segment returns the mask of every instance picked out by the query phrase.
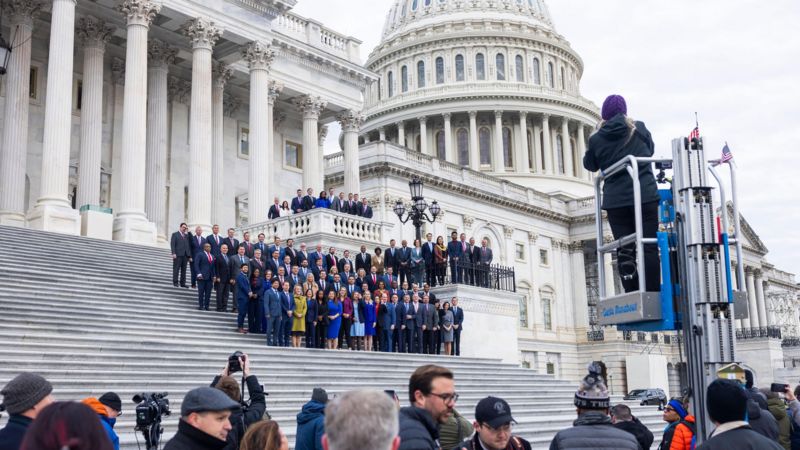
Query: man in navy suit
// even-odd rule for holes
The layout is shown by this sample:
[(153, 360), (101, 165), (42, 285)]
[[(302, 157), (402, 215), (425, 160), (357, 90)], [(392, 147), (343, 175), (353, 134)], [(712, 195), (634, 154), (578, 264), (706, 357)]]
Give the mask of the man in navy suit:
[(194, 259), (195, 270), (197, 274), (199, 310), (209, 310), (211, 292), (215, 275), (215, 268), (214, 263), (215, 259), (211, 252), (211, 245), (207, 243), (203, 246), (203, 251), (197, 254)]
[(277, 279), (271, 280), (271, 289), (268, 289), (265, 296), (265, 309), (267, 321), (267, 345), (272, 346), (280, 346), (282, 341), (280, 337), (281, 327), (284, 315), (281, 306), (281, 297), (279, 289), (279, 283)]
[(330, 247), (329, 252), (325, 257), (325, 264), (328, 272), (330, 272), (333, 267), (338, 267), (338, 263), (339, 259), (336, 255), (336, 251), (335, 247)]
[(331, 200), (331, 209), (343, 213), (349, 213), (348, 205), (349, 205), (348, 201), (344, 199), (344, 193), (340, 191), (338, 198), (331, 197), (330, 202)]
[(322, 261), (322, 266), (324, 270), (327, 266), (325, 264), (325, 256), (323, 252), (322, 245), (317, 243), (315, 251), (309, 253), (308, 257), (309, 263), (309, 267), (314, 268), (318, 265), (315, 263), (319, 260)]
[(258, 238), (258, 242), (253, 246), (255, 251), (255, 249), (261, 250), (262, 257), (265, 261), (270, 256), (267, 251), (268, 247), (265, 241), (265, 237), (264, 233), (259, 233)]
[(397, 276), (394, 275), (394, 269), (391, 267), (386, 266), (386, 273), (383, 278), (385, 285), (386, 289), (391, 289), (393, 284), (397, 282), (398, 281)]
[(362, 198), (361, 211), (361, 216), (365, 218), (371, 219), (373, 216), (373, 211), (366, 198)]
[(206, 237), (206, 242), (211, 245), (211, 251), (212, 255), (216, 256), (219, 252), (219, 247), (223, 242), (224, 238), (219, 235), (219, 225), (212, 225), (212, 233)]
[(451, 240), (447, 246), (447, 252), (449, 257), (450, 267), (450, 275), (451, 283), (461, 283), (462, 281), (459, 276), (459, 263), (462, 256), (462, 247), (458, 240), (458, 234), (454, 230), (451, 234)]
[(297, 189), (296, 193), (298, 193), (296, 197), (292, 199), (291, 205), (291, 209), (295, 214), (300, 213), (304, 211), (303, 206), (303, 197), (301, 189)]
[(481, 248), (477, 249), (477, 261), (481, 282), (478, 284), (483, 287), (489, 287), (490, 280), (489, 273), (490, 268), (493, 258), (492, 249), (488, 247), (488, 239), (483, 239)]
[(415, 353), (415, 341), (417, 322), (417, 314), (418, 302), (416, 307), (414, 303), (410, 302), (410, 296), (405, 295), (401, 310), (398, 312), (398, 317), (401, 317), (399, 313), (402, 312), (401, 327), (402, 335), (400, 338), (400, 353)]
[[(307, 252), (307, 248), (306, 243), (301, 243), (299, 251), (297, 251), (295, 260), (297, 265), (302, 267), (302, 261), (308, 261), (309, 257), (309, 253)], [(310, 260), (307, 267), (310, 267), (311, 263)]]
[(276, 250), (280, 251), (279, 252), (279, 260), (283, 262), (284, 253), (284, 249), (281, 245), (281, 241), (280, 237), (276, 236), (275, 235), (274, 242), (269, 246), (268, 251), (268, 255), (272, 255), (272, 253)]
[(360, 249), (360, 253), (357, 254), (355, 258), (355, 271), (362, 269), (366, 270), (364, 271), (369, 273), (372, 262), (371, 255), (368, 253), (365, 245), (361, 245)]
[[(245, 255), (249, 257), (249, 258), (253, 258), (254, 252), (255, 247), (253, 245), (250, 241), (250, 236), (249, 232), (244, 232), (242, 241), (238, 245), (245, 248)], [(233, 251), (233, 249), (229, 249), (229, 253)]]
[(269, 207), (268, 214), (268, 220), (272, 220), (280, 217), (281, 213), (280, 206), (280, 201), (278, 197), (276, 197), (275, 196), (273, 205)]
[(304, 196), (302, 200), (301, 206), (304, 211), (308, 211), (315, 208), (316, 199), (313, 195), (313, 188), (307, 188), (307, 195)]
[(452, 308), (451, 308), (453, 315), (454, 319), (453, 323), (454, 339), (454, 354), (459, 357), (460, 354), (460, 336), (463, 329), (464, 313), (463, 308), (458, 306), (458, 297), (452, 297), (451, 302)]
[(393, 333), (396, 327), (396, 304), (391, 301), (387, 301), (387, 302), (379, 306), (378, 322), (379, 322), (380, 333), (381, 351), (388, 352), (393, 352)]
[(189, 264), (191, 272), (191, 287), (194, 288), (196, 287), (196, 273), (194, 263), (194, 256), (203, 251), (203, 247), (207, 241), (205, 237), (202, 236), (202, 227), (197, 226), (195, 230), (195, 234), (190, 238), (190, 253)]
[(293, 248), (294, 240), (290, 237), (287, 241), (287, 245), (284, 251), (284, 258), (289, 255), (291, 265), (299, 265), (297, 261), (297, 251)]
[(186, 223), (181, 223), (178, 230), (172, 234), (170, 242), (171, 252), (173, 263), (173, 286), (178, 287), (180, 282), (180, 287), (186, 287), (186, 268), (188, 261), (192, 258), (190, 237), (187, 233), (188, 227)]
[(214, 281), (216, 289), (216, 311), (221, 312), (226, 311), (230, 291), (235, 279), (231, 276), (230, 263), (230, 258), (228, 255), (228, 248), (226, 244), (221, 245), (221, 255), (215, 259), (215, 270), (216, 272)]
[(407, 240), (403, 239), (401, 243), (401, 247), (398, 251), (397, 264), (399, 268), (399, 285), (401, 286), (409, 279), (408, 275), (409, 275), (411, 259), (411, 250), (408, 246)]
[[(384, 252), (384, 265), (387, 270), (389, 267), (393, 268), (394, 274), (397, 274), (399, 269), (399, 261), (398, 259), (399, 255), (398, 250), (395, 246), (397, 242), (393, 239), (390, 240), (390, 245)], [(387, 283), (387, 289), (389, 286)]]
[(281, 346), (286, 347), (290, 346), (291, 329), (292, 331), (293, 314), (295, 307), (294, 298), (291, 292), (290, 283), (286, 280), (283, 284), (283, 289), (280, 293), (281, 299), (282, 320), (281, 327)]
[(434, 268), (434, 249), (435, 245), (432, 239), (432, 234), (427, 232), (426, 237), (426, 241), (422, 245), (422, 255), (425, 265), (426, 278), (426, 282), (430, 285), (435, 285)]
[(277, 275), (278, 268), (281, 267), (282, 263), (280, 259), (280, 250), (275, 250), (270, 252), (271, 253), (270, 257), (267, 261), (267, 268), (273, 272), (273, 274)]
[[(249, 269), (248, 264), (241, 264), (239, 273), (236, 279), (236, 302), (238, 306), (238, 313), (237, 320), (238, 332), (245, 335), (247, 332), (243, 327), (245, 322), (243, 322), (248, 312), (248, 303), (253, 295), (249, 281), (248, 275)], [(251, 321), (252, 321), (252, 318), (247, 318)]]
[[(235, 229), (230, 227), (227, 231), (227, 237), (222, 241), (228, 245), (229, 253), (237, 252), (239, 247), (240, 242), (235, 238)], [(216, 257), (219, 253), (219, 250), (215, 255)]]

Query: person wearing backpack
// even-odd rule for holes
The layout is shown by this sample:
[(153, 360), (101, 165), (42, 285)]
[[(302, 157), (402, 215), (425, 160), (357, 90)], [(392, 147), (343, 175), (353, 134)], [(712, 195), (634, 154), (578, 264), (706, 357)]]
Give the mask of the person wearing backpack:
[(695, 418), (687, 412), (688, 404), (682, 403), (680, 399), (672, 398), (664, 408), (663, 418), (668, 424), (664, 431), (662, 440), (658, 450), (694, 450), (695, 446)]
[(777, 422), (779, 431), (778, 442), (785, 450), (791, 450), (790, 438), (792, 430), (791, 419), (788, 414), (787, 408), (783, 400), (779, 397), (778, 393), (773, 392), (767, 389), (761, 389), (762, 394), (767, 398), (768, 409)]

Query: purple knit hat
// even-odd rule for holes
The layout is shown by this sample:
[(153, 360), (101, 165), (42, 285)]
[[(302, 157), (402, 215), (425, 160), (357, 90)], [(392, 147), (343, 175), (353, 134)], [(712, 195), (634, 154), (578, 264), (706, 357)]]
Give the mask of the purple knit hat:
[(608, 120), (620, 113), (626, 115), (627, 113), (627, 106), (624, 98), (619, 95), (614, 94), (608, 96), (605, 100), (602, 107), (601, 114), (603, 120)]

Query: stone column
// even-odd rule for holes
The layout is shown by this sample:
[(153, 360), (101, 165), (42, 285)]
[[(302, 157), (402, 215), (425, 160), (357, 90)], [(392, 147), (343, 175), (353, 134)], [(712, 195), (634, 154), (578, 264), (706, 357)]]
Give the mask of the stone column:
[(212, 113), (211, 96), (212, 74), (212, 48), (223, 32), (213, 22), (205, 18), (196, 18), (188, 21), (183, 28), (184, 33), (191, 41), (193, 50), (192, 63), (192, 76), (190, 118), (190, 146), (188, 220), (191, 230), (196, 226), (201, 226), (205, 229), (210, 229), (211, 224), (212, 172)]
[(759, 318), (757, 300), (754, 279), (754, 273), (753, 269), (748, 267), (746, 270), (746, 281), (748, 302), (749, 318), (749, 328), (758, 328), (761, 326)]
[(212, 65), (212, 76), (213, 80), (212, 91), (212, 132), (213, 136), (212, 149), (212, 171), (211, 184), (212, 188), (211, 211), (211, 221), (218, 224), (223, 222), (223, 202), (225, 187), (224, 156), (224, 87), (233, 74), (233, 70), (228, 66), (215, 61)]
[(379, 136), (379, 141), (384, 141), (386, 140), (386, 136), (385, 129), (384, 127), (380, 127), (378, 128)]
[[(76, 0), (53, 0), (51, 15), (51, 25), (48, 54), (47, 97), (45, 104), (40, 196), (28, 216), (28, 223), (30, 228), (73, 234), (80, 234), (80, 224), (78, 212), (71, 208), (68, 196), (72, 109), (72, 88), (75, 12)], [(17, 139), (27, 139), (27, 126), (23, 135)], [(28, 85), (29, 75), (26, 71), (23, 75)], [(24, 186), (24, 182), (17, 185)]]
[(101, 157), (103, 110), (103, 63), (105, 46), (111, 36), (112, 29), (94, 17), (86, 17), (78, 20), (76, 32), (84, 47), (82, 103), (81, 115), (80, 148), (76, 205), (79, 209), (83, 205), (99, 205), (100, 189)]
[(469, 152), (470, 158), (469, 165), (470, 169), (477, 171), (480, 170), (480, 158), (477, 123), (476, 116), (477, 118), (477, 111), (469, 111), (470, 140), (469, 145)]
[(420, 129), (420, 152), (423, 154), (429, 155), (431, 154), (428, 149), (427, 126), (427, 116), (421, 116), (418, 118)]
[(324, 187), (324, 174), (320, 172), (320, 162), (322, 155), (318, 145), (319, 138), (318, 121), (321, 113), (328, 104), (319, 97), (307, 95), (295, 99), (295, 103), (298, 108), (303, 114), (303, 190), (309, 188), (313, 188), (315, 192), (321, 191)]
[(243, 57), (248, 63), (250, 71), (249, 130), (249, 160), (248, 205), (250, 217), (250, 223), (258, 223), (266, 220), (269, 206), (272, 202), (272, 189), (273, 171), (272, 133), (273, 122), (270, 114), (274, 100), (270, 101), (270, 94), (269, 71), (274, 58), (274, 52), (269, 45), (254, 40), (243, 51)]
[[(397, 123), (398, 135), (397, 141), (398, 146), (403, 147), (407, 146), (406, 145), (406, 138), (405, 134), (404, 121), (400, 121)], [(350, 192), (360, 192), (358, 191), (347, 191)]]
[(599, 282), (605, 283), (606, 289), (606, 296), (609, 297), (615, 295), (615, 290), (614, 269), (612, 255), (609, 253), (605, 253), (603, 256), (604, 272), (604, 280), (599, 280)]
[(756, 270), (754, 275), (755, 275), (754, 283), (755, 283), (756, 300), (758, 312), (759, 322), (761, 327), (766, 327), (771, 324), (767, 321), (768, 312), (763, 287), (763, 272), (760, 270)]
[(503, 110), (494, 110), (495, 120), (494, 144), (492, 150), (492, 172), (505, 172), (505, 164), (503, 156), (502, 123)]
[(582, 122), (578, 122), (577, 133), (577, 140), (576, 169), (577, 171), (576, 176), (581, 179), (587, 179), (587, 171), (583, 167), (582, 159), (586, 151), (585, 130), (584, 131), (585, 126)]
[(158, 243), (166, 243), (167, 234), (166, 213), (167, 154), (168, 122), (168, 77), (169, 65), (174, 62), (177, 50), (158, 40), (150, 40), (148, 47), (147, 112), (145, 198), (145, 209), (148, 219), (155, 223)]
[(533, 146), (534, 168), (534, 172), (539, 173), (544, 173), (543, 167), (542, 152), (540, 136), (541, 132), (541, 126), (538, 122), (534, 122), (533, 127)]
[(444, 125), (445, 151), (445, 161), (453, 163), (457, 163), (457, 159), (454, 155), (454, 151), (452, 139), (451, 113), (444, 113), (443, 116), (444, 121)]
[[(553, 164), (553, 174), (557, 175), (561, 175), (558, 157), (558, 152), (557, 141), (558, 137), (557, 128), (558, 127), (552, 126), (549, 131), (550, 133), (552, 158)], [(563, 154), (562, 156), (562, 164), (563, 162)]]
[(544, 158), (542, 169), (542, 173), (551, 174), (555, 174), (556, 171), (553, 158), (553, 154), (551, 142), (551, 131), (549, 121), (550, 114), (543, 114), (542, 123), (543, 148)]
[(530, 156), (528, 150), (529, 147), (527, 134), (527, 113), (523, 111), (524, 112), (520, 112), (519, 120), (520, 136), (519, 145), (521, 149), (519, 153), (520, 158), (516, 162), (516, 171), (519, 173), (530, 173)]
[(37, 0), (17, 0), (6, 2), (6, 12), (9, 16), (9, 27), (13, 31), (15, 47), (11, 53), (7, 70), (6, 81), (4, 124), (0, 154), (0, 225), (25, 226), (25, 179), (27, 168), (27, 153), (30, 92), (29, 88), (33, 19), (42, 7), (42, 3)]
[(340, 123), (344, 137), (344, 192), (351, 192), (356, 193), (361, 192), (360, 187), (360, 172), (358, 154), (358, 133), (360, 128), (364, 121), (364, 117), (358, 112), (348, 110), (338, 116), (337, 119)]
[(562, 120), (562, 146), (565, 170), (565, 175), (569, 177), (574, 177), (574, 169), (572, 148), (570, 140), (569, 131), (569, 121), (565, 116)]
[(584, 245), (584, 241), (576, 241), (569, 244), (570, 260), (572, 276), (568, 284), (572, 286), (573, 307), (574, 315), (574, 325), (576, 329), (576, 333), (583, 333), (589, 328), (588, 308), (586, 286), (586, 279), (584, 255), (583, 251)]

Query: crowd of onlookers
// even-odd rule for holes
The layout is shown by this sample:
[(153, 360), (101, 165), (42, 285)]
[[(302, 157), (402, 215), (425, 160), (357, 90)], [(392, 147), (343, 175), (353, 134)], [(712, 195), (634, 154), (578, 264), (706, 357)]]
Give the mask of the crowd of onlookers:
[[(346, 392), (332, 399), (323, 387), (314, 388), (310, 399), (297, 415), (296, 450), (531, 450), (531, 443), (512, 432), (516, 423), (507, 400), (492, 396), (484, 397), (476, 405), (471, 423), (455, 409), (459, 397), (453, 372), (438, 365), (423, 365), (414, 371), (408, 382), (408, 406), (402, 408), (396, 391), (359, 390)], [(789, 385), (780, 385), (782, 393), (753, 389), (751, 373), (745, 383), (729, 379), (718, 379), (707, 385), (705, 406), (713, 427), (700, 445), (688, 398), (673, 398), (663, 409), (667, 425), (658, 448), (662, 450), (790, 450), (797, 447), (800, 424), (800, 403)], [(230, 361), (209, 386), (192, 389), (182, 399), (177, 433), (164, 444), (164, 450), (289, 450), (288, 440), (278, 424), (268, 417), (263, 389), (250, 367), (250, 358), (243, 353), (231, 356), (238, 369)], [(4, 429), (0, 429), (0, 450), (118, 450), (120, 445), (114, 422), (124, 412), (119, 396), (112, 392), (78, 401), (54, 401), (50, 382), (35, 373), (21, 373), (0, 390), (3, 397), (2, 407), (11, 415)], [(594, 361), (573, 396), (577, 416), (572, 426), (558, 432), (550, 443), (550, 450), (584, 450), (588, 449), (649, 450), (653, 444), (653, 435), (631, 412), (626, 404), (612, 405), (605, 382), (605, 365)], [(245, 390), (233, 376), (240, 368), (250, 401), (244, 401)]]

